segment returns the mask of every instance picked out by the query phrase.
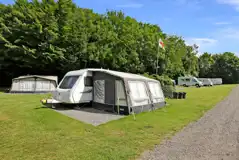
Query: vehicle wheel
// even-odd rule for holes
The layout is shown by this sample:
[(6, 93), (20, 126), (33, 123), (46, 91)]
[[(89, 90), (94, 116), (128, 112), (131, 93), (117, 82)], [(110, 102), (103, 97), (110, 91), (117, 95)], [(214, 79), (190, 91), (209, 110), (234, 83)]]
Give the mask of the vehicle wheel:
[(196, 87), (199, 88), (200, 88), (199, 84), (196, 84)]
[(183, 84), (183, 87), (187, 87), (186, 84)]

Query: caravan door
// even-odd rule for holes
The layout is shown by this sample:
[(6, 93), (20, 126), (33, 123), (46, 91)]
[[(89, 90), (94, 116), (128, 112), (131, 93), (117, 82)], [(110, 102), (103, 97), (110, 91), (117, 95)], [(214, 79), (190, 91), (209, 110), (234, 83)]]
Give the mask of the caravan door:
[(81, 97), (80, 102), (90, 102), (92, 101), (93, 87), (93, 81), (92, 76), (87, 76), (85, 77), (84, 78), (84, 89), (83, 89)]
[(115, 105), (123, 106), (127, 106), (127, 104), (125, 90), (123, 83), (123, 81), (121, 80), (116, 80), (115, 85), (115, 103), (116, 101)]

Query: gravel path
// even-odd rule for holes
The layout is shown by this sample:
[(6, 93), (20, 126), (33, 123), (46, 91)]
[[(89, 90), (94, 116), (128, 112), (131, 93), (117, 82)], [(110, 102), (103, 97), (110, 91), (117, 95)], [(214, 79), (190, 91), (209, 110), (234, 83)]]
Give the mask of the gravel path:
[(229, 96), (225, 98), (222, 102), (218, 103), (214, 108), (206, 113), (201, 119), (196, 122), (190, 124), (181, 131), (174, 136), (169, 140), (164, 141), (152, 151), (147, 151), (139, 158), (142, 160), (234, 160), (239, 159), (239, 144), (238, 146), (239, 138), (239, 85), (233, 89)]

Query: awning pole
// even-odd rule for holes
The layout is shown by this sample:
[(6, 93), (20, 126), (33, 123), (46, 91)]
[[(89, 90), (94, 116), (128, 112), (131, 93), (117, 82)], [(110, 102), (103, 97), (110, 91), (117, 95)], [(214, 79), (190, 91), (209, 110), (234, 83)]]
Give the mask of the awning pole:
[(118, 116), (119, 114), (119, 97), (117, 97), (117, 106)]
[(133, 110), (132, 112), (134, 120), (136, 120), (135, 114)]

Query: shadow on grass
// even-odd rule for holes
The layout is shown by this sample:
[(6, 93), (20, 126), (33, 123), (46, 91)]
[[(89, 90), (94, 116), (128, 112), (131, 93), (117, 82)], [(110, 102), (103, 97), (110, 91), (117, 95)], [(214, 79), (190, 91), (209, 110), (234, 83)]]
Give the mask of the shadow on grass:
[(50, 107), (42, 106), (40, 107), (33, 108), (36, 109), (46, 109)]

